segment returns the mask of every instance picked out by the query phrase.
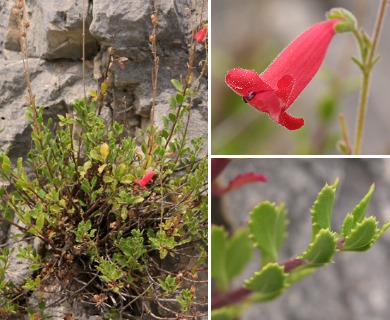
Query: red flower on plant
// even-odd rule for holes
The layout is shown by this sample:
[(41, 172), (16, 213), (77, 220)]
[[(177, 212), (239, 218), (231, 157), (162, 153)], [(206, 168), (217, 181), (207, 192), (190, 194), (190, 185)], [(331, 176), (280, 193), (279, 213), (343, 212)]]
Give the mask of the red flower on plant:
[(304, 123), (304, 119), (294, 117), (286, 113), (287, 110), (315, 75), (321, 64), (325, 56), (328, 47), (332, 39), (336, 32), (335, 25), (341, 20), (335, 19), (331, 19), (317, 24), (311, 27), (299, 36), (288, 46), (282, 51), (274, 61), (263, 73), (259, 75), (253, 70), (248, 70), (237, 68), (230, 70), (226, 77), (226, 82), (229, 87), (238, 94), (242, 96), (244, 102), (250, 104), (257, 110), (268, 113), (271, 119), (290, 130), (295, 130), (301, 128)]
[(135, 183), (141, 186), (141, 188), (146, 189), (146, 184), (150, 182), (154, 175), (154, 171), (151, 171), (143, 176), (140, 180), (136, 179), (134, 180), (134, 184)]
[(231, 161), (233, 159), (215, 158), (211, 160), (211, 172), (212, 190), (211, 192), (212, 196), (218, 196), (237, 189), (247, 184), (255, 182), (266, 182), (268, 178), (263, 175), (251, 172), (243, 174), (238, 175), (233, 179), (229, 183), (226, 187), (219, 187), (215, 182), (215, 180), (221, 173)]
[(199, 43), (204, 43), (208, 32), (208, 28), (207, 25), (203, 27), (199, 32), (194, 35), (194, 37), (197, 41)]

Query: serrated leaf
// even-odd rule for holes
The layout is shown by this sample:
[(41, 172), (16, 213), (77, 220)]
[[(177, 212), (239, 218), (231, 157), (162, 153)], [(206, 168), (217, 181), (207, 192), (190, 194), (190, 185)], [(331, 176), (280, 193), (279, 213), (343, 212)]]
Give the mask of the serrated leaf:
[(377, 227), (378, 223), (374, 217), (370, 217), (365, 219), (361, 222), (356, 224), (355, 228), (351, 232), (345, 239), (344, 245), (341, 251), (362, 251), (367, 250), (370, 246), (370, 244), (375, 237), (378, 231)]
[(285, 287), (285, 280), (288, 274), (284, 273), (284, 268), (276, 263), (270, 263), (259, 271), (260, 272), (255, 272), (254, 276), (249, 280), (245, 280), (245, 288), (249, 289), (255, 292), (257, 294), (250, 299), (258, 302), (262, 301), (266, 301), (277, 297), (284, 291)]
[(315, 202), (311, 210), (312, 216), (312, 240), (314, 239), (321, 229), (327, 229), (331, 227), (331, 219), (333, 208), (335, 194), (339, 181), (337, 178), (333, 185), (326, 184), (323, 188), (319, 193)]
[(267, 202), (262, 202), (251, 211), (249, 224), (250, 236), (254, 242), (255, 246), (261, 250), (262, 258), (262, 264), (263, 266), (270, 262), (276, 262), (279, 249), (282, 244), (286, 234), (286, 229), (287, 223), (285, 206), (283, 204), (278, 207), (273, 203)]
[(352, 212), (352, 214), (354, 217), (355, 225), (357, 222), (361, 222), (365, 216), (367, 208), (369, 204), (370, 200), (375, 188), (375, 186), (376, 185), (372, 184), (368, 192), (360, 202), (354, 209)]
[(300, 258), (307, 260), (310, 264), (319, 265), (331, 262), (332, 258), (336, 251), (337, 236), (332, 232), (328, 229), (321, 229), (317, 234), (314, 240), (310, 244), (308, 248), (302, 255)]
[(238, 230), (232, 237), (228, 244), (226, 252), (226, 269), (227, 275), (229, 282), (236, 276), (240, 274), (245, 266), (252, 257), (252, 244), (249, 238), (247, 230)]
[(221, 227), (213, 226), (211, 232), (211, 262), (212, 260), (211, 268), (211, 273), (212, 277), (216, 280), (217, 284), (219, 290), (223, 292), (227, 290), (228, 286), (228, 278), (226, 268), (226, 261), (225, 261), (227, 246), (227, 234), (225, 230)]
[(374, 240), (375, 242), (390, 226), (390, 220), (386, 222), (377, 233)]
[(345, 218), (343, 222), (342, 229), (343, 230), (341, 232), (343, 236), (345, 236), (349, 235), (354, 225), (354, 218), (352, 214), (353, 213), (348, 213)]

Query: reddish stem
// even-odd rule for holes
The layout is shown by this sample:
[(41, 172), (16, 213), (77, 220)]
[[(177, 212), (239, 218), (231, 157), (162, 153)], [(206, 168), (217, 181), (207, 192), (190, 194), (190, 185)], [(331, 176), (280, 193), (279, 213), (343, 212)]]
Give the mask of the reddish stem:
[[(222, 294), (217, 293), (212, 296), (212, 303), (211, 308), (212, 310), (224, 307), (233, 304), (237, 303), (247, 298), (253, 291), (242, 287), (233, 290), (229, 292)], [(280, 265), (284, 267), (284, 272), (289, 273), (294, 269), (298, 267), (307, 263), (306, 260), (294, 258)]]

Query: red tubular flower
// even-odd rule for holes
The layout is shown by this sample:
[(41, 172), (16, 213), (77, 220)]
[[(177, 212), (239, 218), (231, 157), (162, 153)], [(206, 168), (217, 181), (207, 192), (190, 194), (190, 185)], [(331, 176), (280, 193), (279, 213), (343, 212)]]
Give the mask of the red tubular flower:
[(211, 172), (212, 190), (211, 192), (212, 196), (219, 196), (226, 193), (237, 189), (247, 184), (257, 182), (267, 182), (267, 177), (261, 174), (257, 174), (252, 172), (247, 173), (238, 175), (233, 179), (229, 183), (226, 187), (219, 187), (214, 181), (226, 167), (232, 159), (219, 158), (211, 159)]
[(138, 179), (134, 180), (134, 184), (135, 183), (141, 186), (141, 188), (146, 189), (146, 184), (150, 182), (154, 175), (154, 171), (152, 171), (146, 174), (139, 180)]
[(286, 113), (286, 111), (314, 76), (319, 68), (325, 56), (329, 44), (336, 32), (334, 27), (341, 20), (335, 19), (331, 19), (317, 24), (311, 27), (295, 39), (289, 46), (284, 49), (267, 69), (263, 73), (259, 75), (253, 70), (248, 70), (237, 68), (230, 70), (226, 77), (226, 82), (228, 86), (238, 94), (242, 96), (245, 103), (248, 103), (258, 110), (269, 114), (270, 118), (290, 130), (295, 130), (301, 128), (304, 123), (303, 118), (296, 118)]
[(207, 35), (208, 31), (208, 27), (206, 26), (202, 28), (199, 32), (194, 35), (194, 37), (197, 41), (199, 43), (203, 43), (206, 41), (204, 40)]

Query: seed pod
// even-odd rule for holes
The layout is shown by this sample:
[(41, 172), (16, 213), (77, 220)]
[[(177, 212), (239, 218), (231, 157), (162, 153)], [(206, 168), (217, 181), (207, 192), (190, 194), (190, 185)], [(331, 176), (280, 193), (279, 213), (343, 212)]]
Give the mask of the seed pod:
[(30, 22), (27, 18), (25, 21), (24, 19), (24, 24), (25, 28), (29, 28), (30, 24)]
[(155, 35), (151, 34), (149, 37), (149, 40), (152, 44), (155, 40)]

